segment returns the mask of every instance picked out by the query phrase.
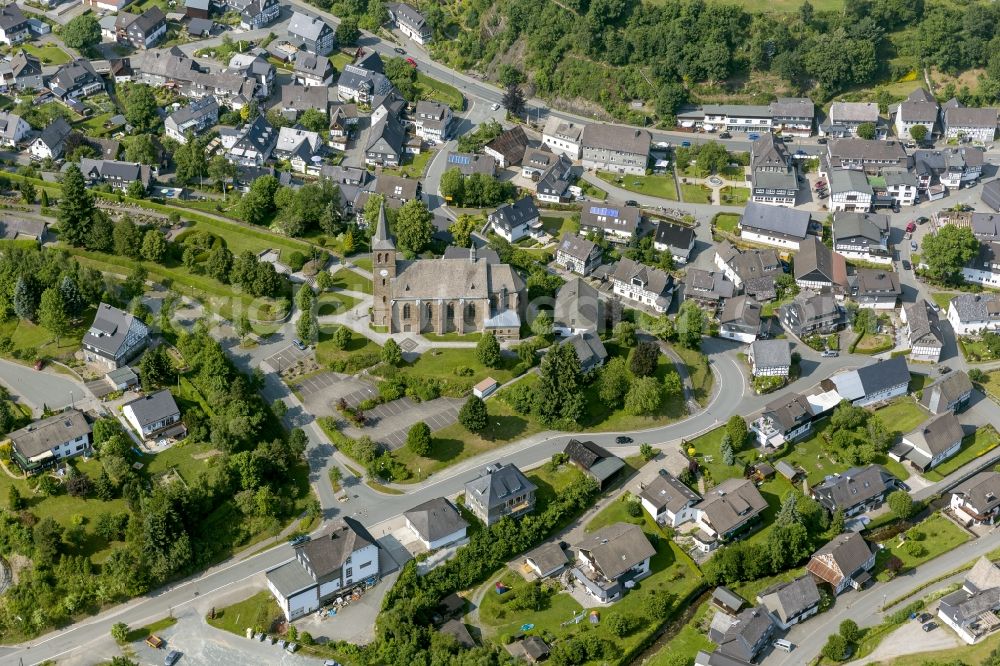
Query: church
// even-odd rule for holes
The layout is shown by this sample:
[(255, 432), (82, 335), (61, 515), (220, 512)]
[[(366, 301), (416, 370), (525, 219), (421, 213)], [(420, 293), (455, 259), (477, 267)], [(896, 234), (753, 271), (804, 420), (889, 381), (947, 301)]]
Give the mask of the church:
[(466, 334), (491, 331), (501, 340), (519, 339), (521, 320), (527, 304), (525, 283), (510, 265), (500, 263), (494, 251), (450, 247), (442, 258), (407, 260), (398, 259), (395, 243), (388, 233), (384, 207), (380, 207), (375, 234), (372, 240), (373, 280), (373, 294), (372, 325), (388, 328), (388, 333), (403, 333)]

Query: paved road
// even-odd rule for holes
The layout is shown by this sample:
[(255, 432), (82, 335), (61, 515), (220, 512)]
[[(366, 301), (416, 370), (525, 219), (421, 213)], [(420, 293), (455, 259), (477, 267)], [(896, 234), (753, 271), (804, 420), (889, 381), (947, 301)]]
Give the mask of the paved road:
[(7, 387), (13, 397), (24, 402), (33, 408), (38, 415), (44, 407), (56, 410), (72, 405), (83, 408), (89, 405), (88, 394), (83, 384), (65, 374), (56, 374), (53, 370), (38, 371), (26, 366), (0, 359), (0, 383)]

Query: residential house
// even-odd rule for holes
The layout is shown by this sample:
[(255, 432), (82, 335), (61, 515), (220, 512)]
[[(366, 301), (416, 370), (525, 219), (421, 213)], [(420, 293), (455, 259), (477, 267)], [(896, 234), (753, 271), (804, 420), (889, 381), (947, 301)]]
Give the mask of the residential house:
[(605, 330), (605, 315), (604, 308), (597, 289), (580, 278), (573, 278), (564, 283), (556, 292), (553, 314), (553, 331), (560, 336), (570, 336), (587, 331), (600, 333)]
[(794, 250), (798, 250), (808, 235), (811, 221), (809, 212), (788, 208), (778, 208), (753, 202), (748, 202), (738, 224), (742, 240)]
[(510, 463), (505, 464), (495, 463), (485, 468), (485, 473), (465, 484), (465, 506), (488, 527), (506, 517), (516, 518), (528, 513), (534, 509), (536, 488), (518, 468)]
[(866, 124), (875, 125), (877, 130), (881, 130), (883, 138), (885, 131), (884, 126), (880, 127), (881, 123), (878, 104), (874, 103), (846, 102), (834, 102), (831, 106), (827, 121), (821, 128), (823, 133), (828, 136), (841, 137), (856, 136), (859, 125)]
[(997, 616), (1000, 611), (1000, 567), (985, 557), (981, 557), (968, 573), (961, 588), (945, 596), (940, 600), (938, 608), (938, 617), (951, 628), (968, 644), (978, 643), (1000, 627)]
[(711, 604), (716, 608), (731, 616), (737, 615), (748, 603), (738, 594), (724, 586), (717, 586), (713, 592), (711, 598)]
[(833, 249), (843, 257), (875, 263), (892, 264), (892, 253), (889, 242), (889, 218), (885, 215), (873, 213), (838, 212), (833, 215)]
[(555, 116), (550, 114), (544, 127), (542, 136), (543, 144), (549, 147), (552, 152), (565, 155), (572, 160), (580, 160), (582, 152), (582, 137), (584, 126), (562, 120)]
[(751, 296), (744, 294), (727, 299), (719, 316), (719, 336), (728, 339), (749, 343), (755, 341), (761, 334), (763, 322), (761, 314), (762, 309), (759, 303)]
[(861, 367), (855, 370), (843, 371), (832, 376), (829, 380), (833, 385), (841, 398), (859, 406), (863, 406), (886, 401), (907, 393), (910, 379), (910, 374), (904, 357), (898, 356)]
[(394, 207), (390, 202), (398, 202), (398, 208), (410, 200), (420, 199), (420, 181), (390, 174), (379, 174), (374, 186), (374, 192), (382, 195), (389, 206)]
[(970, 228), (976, 238), (982, 242), (1000, 241), (1000, 215), (993, 213), (987, 213), (947, 210), (942, 210), (936, 214), (936, 222), (939, 227), (947, 225)]
[(994, 211), (1000, 212), (1000, 179), (995, 179), (983, 185), (980, 195), (981, 200)]
[[(186, 26), (186, 31), (190, 37), (204, 39), (211, 37), (211, 34), (216, 27), (216, 23), (212, 19), (194, 18), (189, 17)], [(196, 0), (196, 2), (203, 2), (203, 0)], [(211, 3), (204, 3), (207, 5)]]
[(741, 251), (726, 240), (716, 245), (715, 265), (722, 270), (726, 278), (733, 282), (737, 288), (743, 289), (747, 295), (759, 301), (773, 300), (776, 296), (775, 279), (785, 272), (776, 251), (769, 249), (761, 250), (755, 249)]
[(846, 518), (878, 509), (886, 500), (889, 494), (904, 487), (899, 480), (880, 465), (869, 465), (864, 467), (854, 467), (842, 473), (836, 473), (827, 477), (820, 483), (812, 487), (810, 491), (812, 498), (818, 502), (832, 514), (841, 510)]
[[(708, 638), (718, 645), (716, 654), (748, 664), (756, 660), (765, 647), (771, 643), (774, 635), (775, 625), (767, 609), (760, 606), (745, 609), (734, 617), (719, 613), (713, 618)], [(733, 662), (726, 663), (718, 660), (713, 657), (711, 664), (730, 666)]]
[(357, 107), (353, 104), (342, 104), (338, 103), (331, 106), (329, 113), (330, 120), (329, 131), (330, 137), (328, 146), (343, 151), (347, 149), (348, 139), (357, 125), (358, 119)]
[(705, 493), (704, 499), (693, 507), (697, 513), (696, 523), (703, 532), (716, 541), (730, 541), (748, 531), (768, 505), (753, 482), (743, 478), (731, 478), (723, 481)]
[(898, 273), (883, 269), (857, 268), (853, 275), (848, 276), (848, 290), (851, 297), (860, 307), (881, 310), (890, 310), (895, 309), (897, 301), (901, 294), (901, 290)]
[(660, 220), (655, 229), (653, 237), (653, 243), (654, 249), (660, 252), (669, 252), (676, 263), (683, 264), (687, 263), (695, 243), (695, 232), (692, 227), (674, 222)]
[(536, 197), (541, 201), (552, 203), (567, 203), (573, 198), (570, 188), (572, 180), (572, 162), (564, 155), (556, 155), (550, 165), (539, 176), (535, 185)]
[(379, 67), (379, 69), (367, 69), (356, 64), (346, 65), (340, 75), (337, 81), (338, 96), (345, 101), (353, 100), (359, 103), (369, 103), (377, 96), (386, 95), (393, 89), (392, 84), (380, 69), (382, 65), (381, 60), (366, 59), (365, 62), (370, 65)]
[(567, 231), (562, 237), (557, 248), (555, 260), (557, 264), (572, 272), (585, 276), (593, 272), (602, 262), (602, 250), (597, 244)]
[(146, 49), (154, 47), (165, 37), (167, 29), (166, 15), (158, 6), (152, 6), (129, 22), (124, 32), (124, 40), (119, 39), (128, 43), (138, 49)]
[(694, 666), (751, 666), (751, 662), (728, 656), (719, 651), (710, 653), (703, 651), (699, 651), (695, 657)]
[(124, 404), (121, 409), (123, 415), (128, 422), (144, 440), (182, 436), (186, 434), (186, 427), (181, 421), (180, 411), (169, 390), (164, 389), (152, 394), (148, 394)]
[(13, 3), (0, 6), (0, 43), (8, 46), (21, 43), (32, 38), (31, 29), (28, 20), (19, 6)]
[(152, 179), (150, 167), (138, 163), (108, 160), (96, 160), (88, 158), (81, 158), (79, 167), (85, 179), (91, 184), (104, 183), (119, 191), (126, 192), (136, 181), (140, 184), (145, 192), (148, 188)]
[(694, 508), (702, 499), (697, 494), (664, 469), (661, 469), (656, 477), (650, 482), (643, 486), (639, 496), (642, 506), (659, 525), (664, 525), (675, 528), (685, 523), (696, 520), (698, 514)]
[(244, 30), (256, 30), (266, 27), (278, 19), (280, 12), (280, 4), (278, 0), (227, 0), (228, 7), (232, 10), (240, 13), (240, 27)]
[(56, 71), (48, 80), (48, 87), (56, 97), (62, 100), (76, 100), (105, 90), (104, 81), (94, 69), (89, 60), (76, 59), (59, 67)]
[(106, 12), (119, 12), (126, 6), (130, 4), (131, 0), (83, 0), (83, 5), (92, 7), (98, 10), (102, 10)]
[(335, 45), (334, 30), (321, 19), (295, 11), (288, 25), (287, 30), (290, 38), (300, 41), (307, 52), (320, 56), (327, 56), (331, 54)]
[(266, 571), (267, 584), (286, 618), (290, 621), (311, 613), (338, 596), (343, 596), (357, 585), (374, 583), (379, 575), (379, 546), (377, 540), (358, 522), (352, 518), (337, 518), (327, 525), (320, 534), (295, 546), (293, 559)]
[(406, 137), (403, 125), (395, 115), (388, 115), (373, 125), (369, 132), (367, 144), (365, 148), (365, 163), (369, 165), (387, 167), (394, 167), (399, 166), (403, 153), (403, 146)]
[(590, 169), (635, 175), (644, 175), (649, 160), (650, 142), (650, 135), (647, 130), (591, 122), (584, 127), (581, 137), (581, 151), (583, 166)]
[(815, 115), (815, 106), (809, 98), (780, 98), (769, 105), (719, 105), (713, 104), (682, 111), (677, 114), (679, 125), (685, 128), (698, 128), (708, 132), (719, 130), (742, 132), (764, 132), (781, 131), (784, 136), (810, 136), (813, 130)]
[(515, 242), (528, 235), (540, 225), (540, 214), (531, 196), (526, 196), (512, 203), (504, 204), (488, 215), (488, 222), (496, 233), (509, 242)]
[(598, 233), (609, 241), (617, 243), (628, 243), (636, 233), (642, 218), (641, 209), (635, 206), (620, 206), (591, 205), (583, 207), (580, 216), (580, 234)]
[(887, 167), (882, 170), (881, 182), (872, 183), (873, 179), (869, 179), (869, 183), (872, 187), (873, 193), (873, 204), (878, 203), (879, 207), (906, 207), (915, 205), (919, 198), (919, 181), (912, 171), (897, 167)]
[(411, 120), (414, 124), (417, 136), (434, 143), (440, 143), (448, 139), (450, 127), (453, 119), (453, 114), (449, 106), (436, 102), (422, 100), (417, 103), (414, 115)]
[(552, 152), (544, 145), (538, 148), (527, 148), (522, 156), (520, 172), (523, 177), (530, 179), (534, 182), (540, 180), (544, 173), (559, 159), (560, 155)]
[[(625, 467), (624, 461), (592, 441), (582, 441), (572, 438), (567, 444), (563, 453), (567, 456), (568, 460), (596, 482), (601, 490), (605, 489), (608, 485)], [(588, 332), (580, 335), (589, 335), (601, 342), (594, 333)]]
[(554, 575), (562, 571), (569, 562), (567, 555), (563, 548), (556, 542), (546, 542), (525, 554), (525, 563), (535, 574), (538, 578), (543, 579)]
[(829, 248), (816, 236), (810, 236), (801, 246), (794, 263), (794, 276), (796, 284), (801, 288), (817, 291), (827, 290), (836, 293), (842, 293), (847, 286), (847, 269), (846, 262), (843, 256)]
[(37, 242), (41, 242), (45, 235), (48, 226), (46, 222), (38, 220), (20, 219), (12, 219), (6, 218), (0, 220), (0, 238), (8, 240), (32, 240)]
[(827, 148), (827, 160), (830, 169), (858, 169), (870, 174), (877, 174), (887, 167), (909, 168), (910, 160), (902, 144), (898, 141), (873, 141), (857, 138), (846, 138), (829, 141)]
[(780, 130), (783, 136), (807, 137), (812, 135), (815, 124), (815, 105), (810, 98), (789, 98), (779, 98), (770, 104), (772, 119), (772, 130)]
[(594, 331), (584, 331), (570, 336), (564, 342), (573, 346), (579, 361), (581, 373), (587, 373), (604, 365), (608, 357), (608, 353), (599, 336)]
[(549, 647), (542, 638), (532, 635), (528, 635), (505, 646), (505, 648), (514, 660), (518, 661), (522, 660), (531, 664), (535, 664), (546, 659), (550, 653)]
[(212, 127), (218, 122), (219, 106), (214, 97), (206, 96), (181, 107), (168, 116), (164, 122), (166, 136), (182, 144), (187, 144), (187, 136), (189, 132), (197, 136), (207, 129)]
[(422, 45), (429, 43), (432, 39), (432, 30), (425, 18), (417, 9), (410, 5), (403, 3), (391, 3), (387, 6), (390, 18), (404, 35), (415, 42)]
[(639, 525), (619, 522), (609, 525), (594, 532), (577, 545), (578, 565), (572, 571), (574, 578), (583, 585), (587, 592), (603, 603), (614, 601), (622, 597), (634, 582), (651, 574), (650, 559), (657, 551), (649, 542)]
[(101, 364), (108, 369), (113, 370), (128, 364), (145, 348), (149, 340), (149, 329), (139, 318), (102, 302), (98, 307), (93, 323), (83, 337), (82, 344), (85, 362)]
[(227, 160), (238, 166), (251, 167), (261, 167), (269, 160), (277, 142), (278, 135), (265, 116), (261, 114), (238, 130), (227, 137), (223, 136), (222, 145), (227, 150), (226, 155)]
[(792, 164), (792, 160), (783, 141), (776, 139), (773, 134), (766, 133), (751, 144), (751, 161), (749, 166), (751, 185), (751, 201), (755, 203), (774, 206), (794, 206), (799, 186), (798, 176)]
[(30, 125), (18, 115), (5, 111), (0, 113), (0, 146), (8, 148), (12, 148), (19, 144), (31, 130)]
[(950, 504), (953, 514), (966, 525), (993, 525), (1000, 512), (1000, 472), (994, 471), (984, 471), (976, 474), (960, 484), (952, 490)]
[(917, 126), (925, 127), (927, 140), (935, 133), (935, 125), (939, 117), (940, 109), (937, 100), (925, 89), (920, 87), (912, 91), (909, 96), (895, 107), (894, 122), (897, 138), (906, 141), (912, 138), (911, 129)]
[(818, 613), (821, 599), (815, 580), (811, 575), (807, 574), (791, 581), (777, 583), (766, 588), (757, 595), (756, 602), (766, 608), (776, 626), (782, 630), (788, 630), (793, 625), (803, 621)]
[(735, 284), (726, 279), (722, 272), (709, 271), (693, 268), (688, 268), (684, 280), (684, 288), (683, 293), (684, 299), (692, 299), (702, 307), (708, 309), (711, 315), (714, 315), (721, 303), (735, 295), (736, 289)]
[(20, 50), (11, 58), (9, 78), (5, 76), (3, 81), (7, 85), (15, 85), (20, 88), (28, 90), (38, 90), (44, 86), (41, 62), (37, 57)]
[(520, 164), (529, 145), (528, 139), (523, 129), (519, 124), (502, 132), (499, 136), (490, 141), (483, 147), (484, 153), (494, 158), (499, 168), (503, 169)]
[(740, 105), (710, 104), (701, 107), (702, 118), (700, 122), (701, 127), (706, 131), (722, 130), (732, 132), (770, 132), (772, 128), (772, 112), (769, 105)]
[(184, 5), (184, 15), (189, 19), (209, 19), (211, 14), (211, 0), (185, 0)]
[(623, 256), (615, 265), (611, 275), (612, 290), (615, 295), (639, 305), (644, 306), (659, 314), (665, 313), (671, 303), (675, 284), (672, 276), (659, 269), (647, 266)]
[(982, 332), (988, 330), (1000, 330), (1000, 295), (989, 293), (963, 293), (953, 298), (948, 307), (947, 318), (956, 335), (967, 335)]
[(829, 209), (836, 214), (838, 212), (847, 212), (866, 213), (872, 210), (875, 192), (863, 171), (852, 169), (834, 169), (828, 174), (830, 191)]
[(331, 85), (336, 76), (336, 71), (329, 58), (308, 52), (297, 52), (294, 61), (293, 75), (295, 82), (307, 87), (320, 86), (325, 88)]
[(749, 346), (747, 354), (753, 377), (774, 376), (787, 377), (790, 371), (791, 361), (791, 354), (790, 343), (786, 340), (777, 339), (773, 340), (754, 340)]
[(9, 433), (5, 436), (10, 442), (10, 459), (27, 474), (37, 474), (57, 464), (61, 460), (81, 454), (89, 454), (91, 450), (91, 426), (82, 412), (75, 409), (70, 409), (61, 413), (34, 422), (25, 427)]
[(982, 142), (990, 142), (994, 140), (998, 124), (998, 115), (1000, 111), (996, 108), (966, 108), (955, 99), (945, 104), (943, 117), (944, 121), (944, 138), (966, 138), (970, 140)]
[(828, 335), (835, 332), (845, 324), (845, 313), (832, 294), (825, 294), (808, 291), (802, 291), (793, 298), (792, 302), (780, 307), (778, 315), (785, 329), (800, 339), (816, 334)]
[(304, 111), (312, 109), (325, 113), (329, 113), (330, 103), (327, 88), (320, 86), (306, 86), (291, 84), (287, 84), (280, 87), (281, 98), (279, 104), (279, 108), (283, 116), (292, 120), (297, 119)]
[(813, 554), (807, 566), (807, 571), (820, 581), (830, 584), (836, 596), (849, 587), (860, 591), (872, 578), (870, 572), (875, 563), (875, 552), (860, 533), (848, 532), (837, 536)]
[(430, 551), (449, 546), (465, 539), (468, 525), (452, 502), (445, 498), (434, 498), (418, 505), (407, 511), (403, 515), (406, 526), (423, 546), (426, 550)]
[(227, 73), (234, 73), (255, 84), (253, 96), (261, 100), (269, 98), (276, 78), (276, 68), (263, 55), (252, 53), (243, 54), (237, 53), (230, 58)]
[(905, 460), (921, 472), (925, 472), (956, 454), (960, 450), (964, 434), (963, 428), (953, 412), (944, 412), (929, 419), (917, 428), (903, 436), (902, 441), (889, 452), (889, 456), (895, 460), (901, 461)]
[(816, 415), (806, 396), (796, 393), (782, 395), (766, 405), (758, 417), (752, 420), (749, 427), (762, 447), (778, 448), (801, 437), (810, 432)]
[(933, 414), (938, 414), (946, 412), (952, 412), (956, 413), (962, 411), (969, 403), (973, 389), (973, 385), (966, 371), (957, 370), (950, 373), (922, 391), (920, 403)]
[(911, 359), (935, 363), (939, 361), (944, 344), (944, 339), (940, 328), (938, 315), (936, 311), (932, 309), (927, 301), (922, 300), (916, 303), (905, 304), (901, 311), (900, 318), (906, 326), (905, 331), (909, 345)]
[(318, 133), (298, 127), (280, 127), (273, 153), (275, 159), (288, 160), (295, 171), (302, 173), (309, 172), (319, 176), (319, 166), (316, 159), (324, 152), (325, 142), (322, 136)]
[(979, 250), (973, 258), (961, 271), (964, 281), (976, 283), (995, 288), (1000, 284), (1000, 241), (990, 241), (988, 242), (980, 242)]
[(461, 153), (448, 151), (446, 158), (446, 170), (456, 169), (464, 176), (468, 177), (474, 174), (478, 174), (495, 177), (496, 166), (493, 158), (487, 155), (468, 153)]
[(131, 57), (129, 61), (132, 72), (132, 80), (155, 87), (169, 87), (180, 95), (196, 99), (212, 95), (220, 105), (238, 110), (258, 99), (259, 82), (257, 78), (234, 71), (225, 70), (217, 73), (211, 73), (176, 47), (168, 49), (153, 49), (141, 51)]

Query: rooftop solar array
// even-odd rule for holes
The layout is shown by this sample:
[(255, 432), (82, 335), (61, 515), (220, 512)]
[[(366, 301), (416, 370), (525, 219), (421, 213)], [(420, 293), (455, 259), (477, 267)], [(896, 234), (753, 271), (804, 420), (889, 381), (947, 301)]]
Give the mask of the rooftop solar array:
[(601, 207), (590, 207), (590, 213), (596, 215), (611, 217), (618, 217), (619, 213), (618, 209)]

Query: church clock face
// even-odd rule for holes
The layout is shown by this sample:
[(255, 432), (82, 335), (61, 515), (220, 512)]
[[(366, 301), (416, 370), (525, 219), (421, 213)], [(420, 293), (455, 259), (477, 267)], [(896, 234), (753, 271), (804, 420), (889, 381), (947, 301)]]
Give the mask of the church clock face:
[(380, 276), (385, 277), (387, 277), (389, 273), (387, 269), (382, 269), (380, 272)]

